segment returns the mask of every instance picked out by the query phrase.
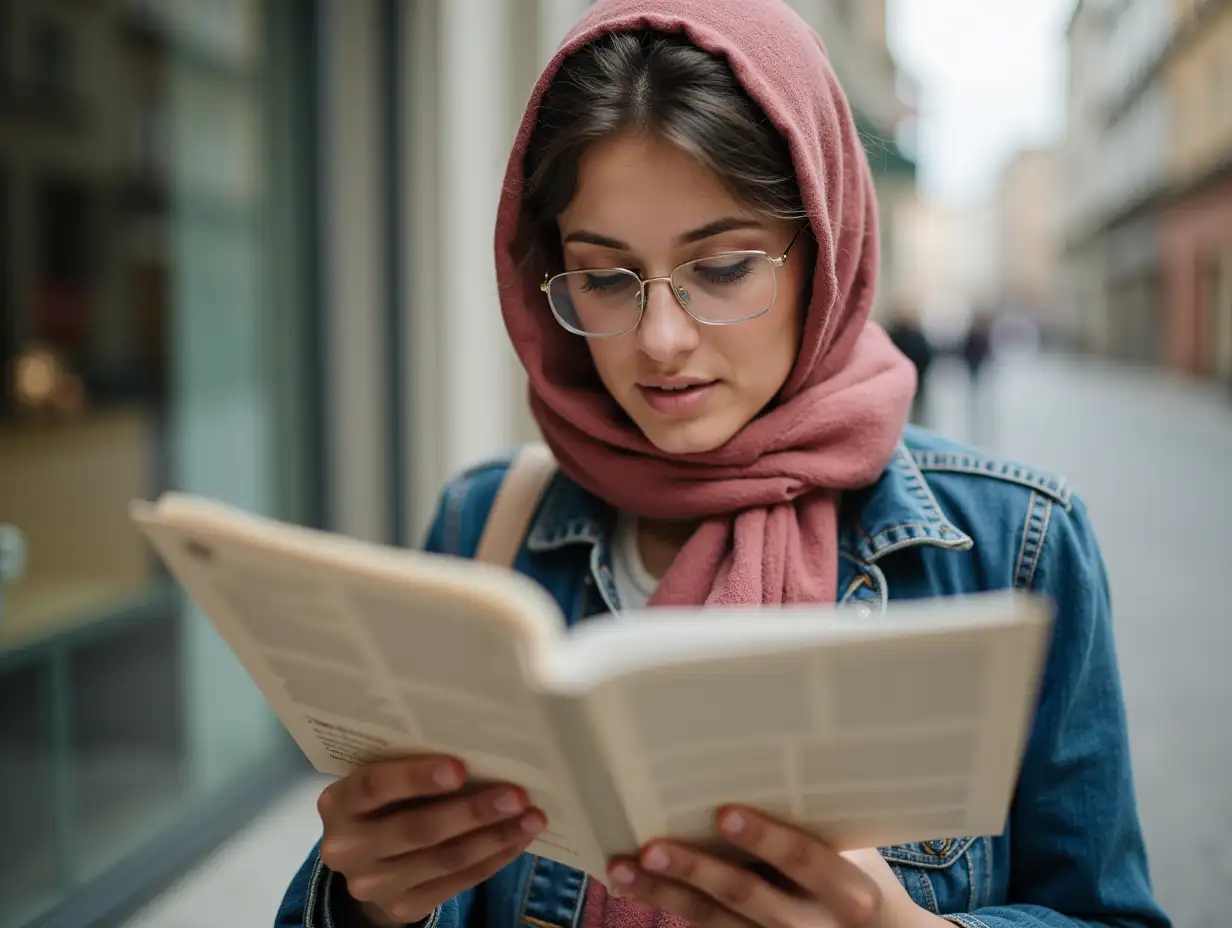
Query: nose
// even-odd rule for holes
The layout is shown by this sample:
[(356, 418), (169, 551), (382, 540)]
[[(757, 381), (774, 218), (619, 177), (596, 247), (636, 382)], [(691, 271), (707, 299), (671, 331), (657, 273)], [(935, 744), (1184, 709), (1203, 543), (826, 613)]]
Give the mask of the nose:
[(656, 362), (663, 363), (696, 348), (700, 337), (698, 324), (682, 307), (673, 294), (671, 280), (663, 278), (655, 278), (647, 281), (643, 291), (646, 304), (642, 319), (637, 331), (640, 349)]

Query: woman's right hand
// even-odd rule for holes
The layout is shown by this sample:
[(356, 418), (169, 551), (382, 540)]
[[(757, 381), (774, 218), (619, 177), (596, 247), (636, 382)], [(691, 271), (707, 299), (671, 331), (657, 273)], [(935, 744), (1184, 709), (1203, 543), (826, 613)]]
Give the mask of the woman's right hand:
[(367, 765), (325, 788), (317, 803), (324, 830), (319, 854), (326, 867), (345, 878), (348, 895), (358, 904), (363, 916), (377, 928), (420, 922), (447, 900), (479, 884), (513, 861), (547, 825), (542, 812), (529, 807), (525, 791), (508, 785), (465, 791), (467, 772), (457, 759), (438, 756), (418, 756)]

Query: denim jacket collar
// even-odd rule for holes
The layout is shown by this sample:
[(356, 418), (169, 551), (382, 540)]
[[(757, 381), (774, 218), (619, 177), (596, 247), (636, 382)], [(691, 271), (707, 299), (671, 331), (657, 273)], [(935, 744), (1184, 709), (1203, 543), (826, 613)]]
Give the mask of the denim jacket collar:
[[(850, 494), (844, 500), (840, 525), (840, 549), (871, 565), (889, 553), (913, 546), (926, 545), (960, 551), (971, 550), (973, 543), (971, 537), (959, 529), (944, 513), (909, 449), (901, 442), (893, 458), (877, 483), (865, 490)], [(575, 544), (602, 545), (610, 520), (611, 508), (560, 473), (550, 484), (528, 536), (527, 545), (531, 551), (544, 552)]]

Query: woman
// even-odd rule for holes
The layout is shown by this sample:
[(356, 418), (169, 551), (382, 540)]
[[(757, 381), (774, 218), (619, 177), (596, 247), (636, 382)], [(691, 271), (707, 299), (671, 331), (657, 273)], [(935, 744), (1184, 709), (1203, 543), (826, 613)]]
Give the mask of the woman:
[[(467, 793), (461, 763), (429, 756), (371, 765), (326, 789), (319, 802), (325, 833), (288, 890), (279, 925), (574, 926), (637, 928), (659, 924), (722, 928), (832, 926), (1165, 926), (1169, 922), (1153, 900), (1136, 813), (1103, 566), (1082, 506), (1061, 481), (905, 427), (915, 385), (910, 364), (868, 320), (877, 272), (876, 209), (868, 167), (847, 105), (814, 33), (779, 0), (600, 0), (577, 27), (540, 79), (510, 161), (495, 237), (503, 314), (530, 381), (533, 412), (563, 471), (548, 490), (516, 563), (553, 593), (570, 620), (644, 604), (843, 601), (871, 616), (888, 600), (1016, 587), (1047, 593), (1058, 605), (1055, 638), (1006, 833), (840, 854), (746, 808), (716, 809), (718, 831), (765, 867), (739, 869), (685, 846), (655, 840), (635, 858), (611, 861), (612, 896), (574, 870), (521, 853), (546, 823), (516, 784)], [(495, 462), (469, 471), (446, 488), (427, 548), (471, 557), (505, 468)]]

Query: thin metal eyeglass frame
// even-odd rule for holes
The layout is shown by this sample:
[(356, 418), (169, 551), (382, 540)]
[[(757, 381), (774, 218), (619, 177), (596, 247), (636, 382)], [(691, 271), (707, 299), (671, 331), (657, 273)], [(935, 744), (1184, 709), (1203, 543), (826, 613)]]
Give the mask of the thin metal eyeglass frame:
[[(777, 301), (777, 271), (785, 264), (790, 252), (808, 225), (800, 227), (782, 254), (777, 258), (771, 257), (767, 252), (758, 250), (743, 250), (722, 252), (689, 260), (676, 266), (668, 276), (643, 278), (634, 271), (622, 267), (582, 268), (545, 277), (539, 288), (548, 298), (550, 308), (558, 324), (571, 333), (586, 338), (608, 338), (622, 336), (636, 330), (644, 317), (647, 300), (646, 289), (649, 284), (656, 282), (667, 282), (673, 296), (684, 311), (699, 324), (713, 326), (727, 326), (751, 321), (767, 314)], [(756, 256), (763, 257), (770, 263), (774, 277), (774, 290), (769, 306), (747, 316), (732, 320), (718, 321), (702, 318), (694, 313), (680, 296), (673, 281), (674, 274), (687, 265), (727, 257)], [(597, 272), (623, 272), (637, 280), (640, 284), (638, 317), (631, 326), (621, 331), (608, 333), (592, 333), (580, 330), (566, 323), (552, 303), (550, 289), (553, 282), (569, 275)]]

